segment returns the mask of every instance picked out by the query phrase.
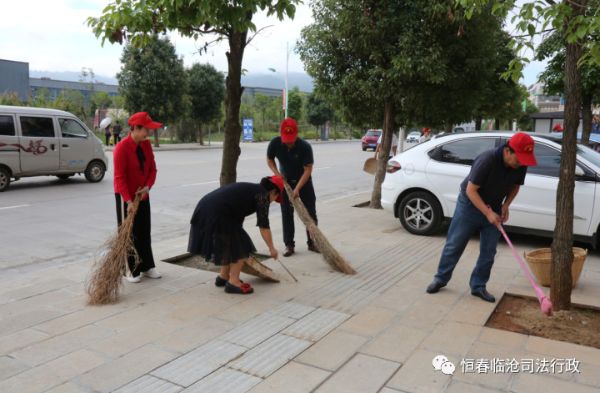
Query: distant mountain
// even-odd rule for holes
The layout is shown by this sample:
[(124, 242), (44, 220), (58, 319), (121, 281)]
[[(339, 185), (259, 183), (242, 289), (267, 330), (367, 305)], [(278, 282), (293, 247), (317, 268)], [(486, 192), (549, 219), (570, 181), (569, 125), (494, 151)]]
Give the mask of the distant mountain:
[[(285, 74), (261, 73), (249, 73), (242, 76), (242, 85), (252, 87), (262, 87), (278, 89), (283, 89), (285, 84)], [(288, 74), (288, 88), (291, 89), (297, 86), (301, 92), (313, 92), (313, 80), (307, 73), (292, 72)]]
[[(252, 87), (263, 87), (277, 89), (283, 89), (285, 75), (281, 74), (267, 73), (249, 73), (242, 76), (242, 85)], [(297, 86), (302, 92), (313, 92), (313, 79), (305, 73), (295, 72), (288, 73), (288, 87), (291, 89)], [(79, 81), (80, 77), (80, 73), (71, 71), (56, 72), (50, 71), (46, 71), (30, 70), (30, 77), (36, 78), (47, 77), (54, 80), (73, 81)], [(95, 75), (95, 79), (100, 82), (107, 84), (118, 85), (116, 77), (110, 77), (99, 75)]]

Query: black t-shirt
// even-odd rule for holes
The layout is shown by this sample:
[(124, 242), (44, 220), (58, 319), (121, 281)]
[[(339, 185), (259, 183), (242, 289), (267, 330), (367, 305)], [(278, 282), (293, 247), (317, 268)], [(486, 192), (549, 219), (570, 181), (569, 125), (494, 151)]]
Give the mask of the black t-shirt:
[(469, 175), (465, 178), (461, 184), (461, 192), (466, 194), (466, 188), (469, 181), (474, 184), (480, 186), (478, 191), (483, 201), (491, 207), (494, 211), (499, 212), (502, 204), (504, 200), (510, 191), (513, 185), (523, 185), (527, 169), (526, 165), (515, 169), (508, 167), (504, 164), (503, 157), (503, 146), (496, 149), (491, 149), (482, 153), (476, 157), (470, 171)]
[(290, 150), (285, 144), (281, 142), (281, 137), (278, 136), (272, 139), (268, 146), (267, 153), (267, 158), (273, 160), (277, 158), (279, 162), (279, 171), (286, 177), (288, 181), (298, 181), (304, 173), (304, 167), (314, 163), (312, 148), (309, 143), (299, 138), (298, 137), (294, 145)]

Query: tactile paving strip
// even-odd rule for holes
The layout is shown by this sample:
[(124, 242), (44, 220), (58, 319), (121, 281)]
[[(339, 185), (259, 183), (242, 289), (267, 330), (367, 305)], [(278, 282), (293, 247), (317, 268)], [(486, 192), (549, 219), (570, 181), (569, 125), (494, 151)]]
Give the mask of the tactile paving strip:
[(234, 370), (226, 368), (220, 370), (191, 386), (181, 393), (242, 393), (246, 392), (263, 380), (260, 378), (256, 377)]
[(210, 374), (228, 362), (236, 358), (248, 349), (231, 343), (216, 340), (208, 343), (182, 356), (151, 372), (152, 375), (182, 386), (188, 386)]
[(253, 318), (223, 335), (219, 339), (249, 348), (252, 348), (271, 337), (295, 322), (297, 320), (267, 312)]
[(318, 309), (285, 329), (282, 333), (291, 336), (301, 339), (312, 341), (317, 341), (350, 317), (351, 315), (329, 310), (322, 309)]
[(278, 334), (249, 351), (240, 358), (228, 364), (228, 367), (262, 378), (266, 378), (296, 356), (312, 345), (312, 342), (306, 341), (282, 334)]

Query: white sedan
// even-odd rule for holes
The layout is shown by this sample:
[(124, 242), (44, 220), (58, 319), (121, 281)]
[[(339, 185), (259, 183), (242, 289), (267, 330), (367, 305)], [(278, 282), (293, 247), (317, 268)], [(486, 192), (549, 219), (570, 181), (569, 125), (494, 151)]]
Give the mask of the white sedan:
[[(382, 186), (382, 204), (385, 209), (392, 211), (407, 231), (421, 235), (430, 235), (438, 231), (445, 220), (452, 218), (456, 205), (460, 184), (467, 175), (476, 156), (486, 150), (503, 146), (511, 136), (512, 132), (475, 132), (459, 134), (449, 134), (420, 144), (392, 158), (388, 163), (386, 176)], [(531, 134), (535, 141), (535, 154), (539, 165), (528, 168), (525, 182), (511, 206), (511, 212), (507, 227), (514, 232), (531, 233), (551, 237), (555, 226), (556, 214), (556, 196), (560, 163), (561, 141), (551, 137)], [(577, 239), (597, 246), (600, 220), (600, 154), (585, 146), (577, 145), (576, 184), (574, 198), (574, 234)]]

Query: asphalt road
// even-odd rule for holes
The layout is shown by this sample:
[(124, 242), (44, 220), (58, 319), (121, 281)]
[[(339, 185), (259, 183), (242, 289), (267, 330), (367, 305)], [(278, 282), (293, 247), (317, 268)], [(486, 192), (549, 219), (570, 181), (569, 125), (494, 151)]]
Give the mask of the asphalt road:
[[(33, 268), (37, 265), (66, 262), (80, 259), (93, 252), (97, 252), (106, 239), (116, 228), (112, 164), (102, 182), (95, 184), (88, 183), (81, 174), (66, 181), (61, 181), (54, 177), (25, 178), (13, 183), (8, 191), (0, 194), (0, 269), (19, 266)], [(198, 200), (208, 192), (218, 187), (222, 149), (161, 151), (156, 153), (158, 172), (157, 181), (151, 192), (153, 242), (179, 237), (188, 233), (189, 219)], [(373, 152), (362, 152), (359, 141), (313, 143), (315, 162), (313, 176), (318, 202), (332, 201), (354, 193), (369, 192), (373, 183), (373, 177), (362, 172), (363, 161)], [(262, 177), (270, 174), (266, 164), (266, 143), (244, 143), (238, 166), (238, 181), (258, 182)], [(272, 206), (271, 217), (279, 216), (279, 207)], [(112, 160), (112, 152), (107, 152), (107, 156)]]

